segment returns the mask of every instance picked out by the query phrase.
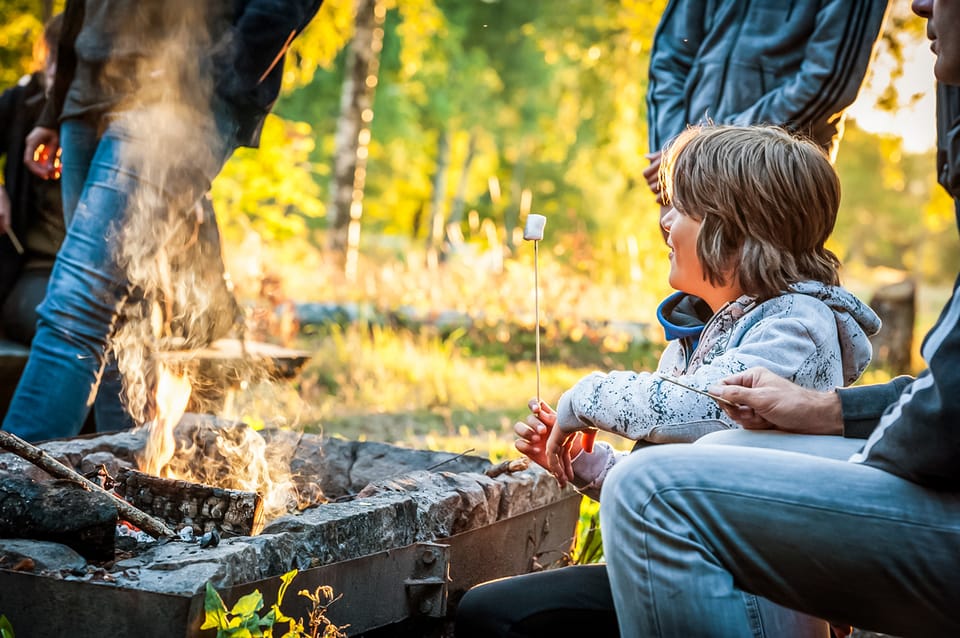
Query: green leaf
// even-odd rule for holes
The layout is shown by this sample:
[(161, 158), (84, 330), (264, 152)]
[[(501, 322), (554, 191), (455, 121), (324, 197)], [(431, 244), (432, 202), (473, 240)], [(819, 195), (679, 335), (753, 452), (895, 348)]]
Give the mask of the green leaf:
[(280, 609), (283, 599), (288, 588), (298, 573), (298, 569), (294, 569), (281, 576), (281, 584), (278, 591), (277, 601), (272, 607), (273, 612), (275, 612), (275, 622), (292, 622), (294, 619), (285, 615)]
[(208, 581), (206, 587), (204, 603), (205, 619), (200, 629), (216, 628), (223, 629), (228, 628), (228, 622), (226, 608), (222, 599), (218, 593)]
[(0, 615), (0, 638), (15, 638), (14, 631), (12, 625), (5, 615)]
[(239, 599), (232, 609), (230, 613), (245, 619), (253, 615), (263, 607), (263, 598), (259, 590), (254, 590), (253, 592), (244, 596)]

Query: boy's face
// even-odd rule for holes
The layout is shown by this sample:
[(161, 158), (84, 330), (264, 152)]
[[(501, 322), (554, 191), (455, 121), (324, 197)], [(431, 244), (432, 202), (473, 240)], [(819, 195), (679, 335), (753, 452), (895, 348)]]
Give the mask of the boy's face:
[(689, 216), (683, 214), (671, 207), (662, 218), (661, 225), (669, 233), (665, 241), (671, 250), (669, 257), (671, 265), (668, 284), (674, 289), (702, 297), (704, 289), (710, 287), (704, 276), (703, 269), (696, 248), (701, 222)]

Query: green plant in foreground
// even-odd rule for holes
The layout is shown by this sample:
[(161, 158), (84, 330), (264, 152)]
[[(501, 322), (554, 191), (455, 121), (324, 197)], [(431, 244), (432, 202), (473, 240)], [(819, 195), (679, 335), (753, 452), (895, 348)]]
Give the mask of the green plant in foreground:
[(14, 630), (10, 622), (5, 615), (0, 615), (0, 638), (15, 638)]
[(599, 515), (599, 502), (584, 496), (581, 502), (580, 513), (576, 530), (576, 541), (573, 551), (572, 560), (573, 564), (587, 564), (599, 562), (603, 559), (603, 551)]
[(211, 584), (207, 582), (204, 605), (205, 617), (201, 629), (217, 629), (217, 638), (274, 638), (273, 627), (279, 623), (287, 623), (288, 629), (279, 638), (346, 638), (346, 634), (341, 631), (344, 627), (337, 627), (326, 618), (326, 609), (340, 597), (335, 597), (332, 588), (320, 585), (313, 593), (303, 590), (298, 593), (312, 601), (312, 608), (308, 614), (309, 633), (305, 631), (303, 619), (295, 619), (284, 614), (280, 608), (287, 589), (298, 572), (295, 568), (282, 576), (276, 602), (264, 616), (258, 614), (263, 607), (263, 597), (259, 590), (255, 590), (239, 599), (232, 609), (228, 611), (221, 597)]

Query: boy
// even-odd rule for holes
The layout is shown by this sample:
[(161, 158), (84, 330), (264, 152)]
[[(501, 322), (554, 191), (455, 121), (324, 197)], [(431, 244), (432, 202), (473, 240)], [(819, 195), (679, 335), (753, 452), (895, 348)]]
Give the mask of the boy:
[(669, 283), (679, 291), (662, 303), (657, 314), (670, 340), (655, 373), (621, 371), (588, 375), (560, 398), (556, 418), (547, 406), (516, 426), (518, 449), (552, 470), (561, 482), (569, 480), (594, 497), (617, 456), (604, 444), (592, 454), (579, 455), (580, 431), (596, 428), (648, 443), (691, 442), (712, 431), (737, 427), (713, 399), (664, 380), (664, 375), (701, 391), (730, 374), (761, 365), (808, 388), (825, 389), (848, 385), (859, 377), (872, 356), (868, 337), (879, 329), (879, 319), (864, 303), (839, 286), (838, 259), (823, 246), (833, 228), (840, 197), (839, 178), (822, 150), (777, 128), (714, 126), (687, 129), (669, 149), (662, 169), (666, 192), (672, 207), (663, 220), (671, 250)]
[[(768, 367), (808, 388), (829, 389), (854, 382), (871, 360), (869, 337), (880, 328), (875, 313), (839, 285), (837, 258), (823, 246), (834, 225), (840, 197), (839, 180), (824, 151), (775, 127), (706, 126), (688, 129), (667, 149), (661, 173), (671, 210), (662, 219), (671, 253), (669, 283), (679, 291), (663, 302), (657, 312), (670, 340), (655, 372), (591, 373), (560, 398), (556, 414), (546, 405), (531, 404), (532, 415), (515, 426), (517, 449), (553, 473), (561, 484), (570, 481), (582, 492), (597, 499), (608, 471), (626, 455), (601, 442), (588, 454), (582, 432), (597, 428), (645, 443), (691, 442), (710, 432), (737, 427), (712, 398), (666, 381), (664, 375), (702, 391), (729, 375), (754, 366)], [(579, 622), (590, 624), (590, 635), (616, 635), (617, 627), (604, 565), (548, 571), (484, 585), (466, 594), (458, 614), (458, 636), (534, 635), (556, 631), (563, 635)], [(790, 622), (823, 628), (823, 621), (799, 616)], [(768, 602), (757, 600), (761, 615)]]

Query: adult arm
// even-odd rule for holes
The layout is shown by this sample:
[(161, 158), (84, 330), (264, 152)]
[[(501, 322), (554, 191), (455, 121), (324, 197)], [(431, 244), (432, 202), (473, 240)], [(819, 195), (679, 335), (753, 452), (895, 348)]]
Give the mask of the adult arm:
[(920, 484), (942, 489), (960, 489), (960, 464), (956, 461), (960, 446), (960, 344), (960, 278), (952, 298), (935, 325), (924, 340), (922, 354), (929, 367), (914, 380), (885, 412), (861, 452), (855, 459)]
[(685, 85), (705, 32), (707, 0), (670, 0), (662, 15), (655, 34), (648, 73), (647, 110), (649, 142), (651, 154), (661, 151), (665, 144), (681, 132), (687, 124)]
[[(0, 94), (0, 154), (5, 154), (10, 145), (10, 136), (13, 119), (14, 97), (15, 93), (14, 89), (9, 89)], [(11, 223), (11, 204), (8, 194), (4, 187), (4, 183), (0, 183), (0, 235), (4, 234), (9, 230)], [(9, 168), (5, 172), (9, 174)]]
[(772, 429), (803, 434), (842, 435), (849, 438), (867, 438), (886, 409), (897, 400), (903, 389), (912, 382), (912, 377), (900, 376), (887, 383), (836, 389), (832, 392), (822, 392), (801, 387), (764, 368), (753, 368), (725, 379), (721, 383), (710, 388), (711, 392), (737, 405), (723, 408), (731, 418), (747, 429)]
[(42, 111), (36, 122), (36, 126), (56, 131), (59, 125), (59, 117), (62, 112), (68, 90), (75, 73), (77, 62), (75, 43), (83, 24), (85, 9), (85, 0), (67, 0), (64, 10), (62, 30), (57, 49), (57, 66), (53, 84), (50, 88), (48, 98)]
[(83, 23), (85, 7), (84, 0), (68, 0), (64, 9), (63, 26), (57, 49), (57, 67), (53, 83), (43, 109), (36, 121), (35, 128), (26, 136), (23, 161), (29, 171), (44, 179), (50, 179), (56, 176), (54, 161), (59, 151), (59, 117), (62, 112), (68, 90), (74, 76), (77, 60), (74, 45)]
[(315, 15), (323, 0), (250, 0), (242, 4), (238, 14), (234, 16), (233, 25), (228, 42), (216, 56), (218, 93), (234, 105), (246, 105), (252, 100), (258, 107), (264, 108), (270, 105), (257, 103), (258, 96), (254, 90), (273, 74), (282, 72), (282, 61), (291, 42)]
[(876, 426), (887, 407), (896, 402), (903, 391), (914, 379), (908, 376), (899, 376), (884, 384), (875, 384), (838, 389), (837, 393), (841, 406), (843, 417), (843, 436), (851, 438), (867, 438)]

